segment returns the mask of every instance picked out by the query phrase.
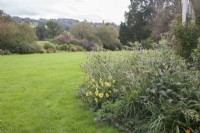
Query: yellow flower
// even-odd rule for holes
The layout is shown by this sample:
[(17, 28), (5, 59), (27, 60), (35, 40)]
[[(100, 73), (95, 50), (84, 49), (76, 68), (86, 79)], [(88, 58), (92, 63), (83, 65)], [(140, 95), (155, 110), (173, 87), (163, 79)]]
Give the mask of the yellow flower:
[(110, 76), (109, 75), (108, 80), (111, 80), (112, 78), (112, 76)]
[(98, 99), (96, 98), (94, 99), (96, 103), (98, 103)]
[(99, 93), (99, 97), (102, 98), (103, 98), (104, 94), (103, 93)]
[(95, 92), (96, 96), (98, 96), (99, 92), (97, 88)]
[(106, 95), (107, 99), (109, 96), (109, 94), (107, 92)]
[(90, 91), (88, 92), (86, 92), (86, 96), (91, 96), (92, 94), (92, 92)]
[(93, 79), (90, 81), (95, 82), (95, 80)]
[(115, 80), (113, 80), (113, 83), (115, 83)]
[(96, 88), (100, 87), (98, 86), (100, 85), (96, 84)]
[(99, 81), (101, 84), (102, 80), (101, 77)]
[(110, 86), (112, 85), (108, 82), (105, 82), (105, 86), (111, 87)]
[(102, 88), (104, 85), (104, 83), (101, 83)]
[(117, 90), (115, 89), (113, 89), (113, 92), (117, 92)]
[(186, 131), (185, 129), (185, 133), (190, 133), (190, 130), (188, 128)]
[(90, 93), (86, 92), (86, 96), (89, 96), (89, 94)]

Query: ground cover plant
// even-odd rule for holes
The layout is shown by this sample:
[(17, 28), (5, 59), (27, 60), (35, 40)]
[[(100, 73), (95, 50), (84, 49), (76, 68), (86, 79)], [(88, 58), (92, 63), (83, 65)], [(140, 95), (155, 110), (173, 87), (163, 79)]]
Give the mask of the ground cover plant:
[(43, 54), (21, 55), (0, 56), (0, 132), (5, 133), (95, 133), (99, 132), (104, 133), (116, 133), (116, 130), (107, 126), (103, 127), (99, 127), (93, 120), (93, 115), (91, 112), (84, 109), (81, 103), (77, 98), (76, 94), (78, 86), (83, 80), (83, 74), (79, 66), (80, 63), (85, 60), (84, 53), (80, 53), (63, 53)]
[(200, 77), (199, 71), (192, 68), (189, 69), (187, 65), (183, 59), (175, 54), (173, 51), (162, 47), (161, 49), (155, 50), (144, 50), (138, 51), (110, 53), (111, 52), (103, 53), (90, 53), (85, 63), (82, 64), (83, 71), (86, 73), (86, 80), (80, 88), (79, 93), (80, 97), (92, 110), (96, 112), (96, 116), (95, 119), (97, 123), (108, 123), (113, 125), (124, 132), (145, 133), (182, 133), (186, 130), (189, 130), (194, 133), (200, 133)]

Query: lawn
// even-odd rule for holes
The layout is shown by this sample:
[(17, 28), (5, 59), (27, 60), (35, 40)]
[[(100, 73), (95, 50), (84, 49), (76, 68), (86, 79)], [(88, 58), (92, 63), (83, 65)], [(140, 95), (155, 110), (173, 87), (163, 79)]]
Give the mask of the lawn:
[(79, 65), (85, 58), (84, 53), (57, 53), (55, 54), (43, 54), (21, 55), (0, 56), (0, 127), (0, 132), (11, 133), (82, 133), (116, 133), (116, 130), (108, 126), (99, 127), (94, 121), (94, 114), (86, 110), (77, 97), (77, 89), (83, 81), (83, 73), (82, 73)]

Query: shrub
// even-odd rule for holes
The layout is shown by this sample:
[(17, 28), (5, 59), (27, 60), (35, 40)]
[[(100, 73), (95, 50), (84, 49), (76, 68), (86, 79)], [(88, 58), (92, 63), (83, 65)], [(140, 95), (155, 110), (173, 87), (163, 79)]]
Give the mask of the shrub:
[(67, 33), (63, 34), (59, 36), (55, 39), (52, 41), (58, 44), (66, 44), (70, 43), (70, 42), (73, 38), (71, 34), (70, 33)]
[[(37, 38), (36, 37), (34, 30), (30, 28), (30, 27), (26, 25), (22, 25), (12, 22), (1, 22), (0, 20), (0, 48), (3, 50), (8, 50), (12, 52), (13, 53), (19, 53), (23, 54), (32, 53), (32, 51), (37, 52), (36, 50), (33, 50), (35, 46), (35, 42)], [(24, 50), (25, 49), (27, 50)]]
[(183, 57), (189, 61), (193, 60), (192, 59), (191, 54), (193, 49), (197, 48), (198, 40), (200, 34), (199, 34), (200, 32), (198, 31), (200, 31), (198, 26), (189, 22), (188, 22), (183, 26), (181, 22), (178, 22), (174, 24), (172, 29), (174, 36), (175, 34), (176, 40), (175, 42), (176, 46), (176, 50), (177, 54)]
[(70, 50), (72, 52), (77, 52), (77, 48), (75, 47), (71, 47)]
[(95, 49), (96, 46), (94, 42), (86, 41), (82, 41), (81, 43), (80, 41), (80, 46), (81, 46), (87, 50), (88, 51), (96, 50)]
[(85, 83), (81, 86), (80, 93), (80, 97), (94, 110), (96, 110), (96, 121), (98, 122), (109, 123), (126, 132), (147, 133), (157, 133), (182, 132), (186, 129), (189, 129), (193, 132), (199, 132), (200, 118), (200, 72), (192, 69), (188, 69), (184, 60), (174, 54), (172, 50), (160, 49), (159, 50), (149, 51), (142, 50), (142, 51), (125, 52), (117, 53), (89, 53), (87, 60), (82, 66), (83, 70), (87, 76)]
[(13, 54), (8, 50), (1, 50), (0, 48), (0, 55), (8, 55)]
[(122, 48), (122, 46), (119, 39), (119, 33), (117, 29), (113, 26), (111, 26), (103, 24), (103, 25), (100, 26), (96, 28), (96, 35), (100, 40), (103, 45), (103, 48), (111, 50), (121, 50)]
[(56, 51), (56, 50), (52, 48), (48, 48), (47, 51), (47, 53), (55, 53)]
[(195, 50), (194, 48), (192, 55), (193, 61), (193, 62), (196, 68), (200, 70), (200, 42)]
[[(76, 52), (77, 51), (85, 51), (85, 49), (83, 47), (71, 44), (69, 46), (70, 51)], [(75, 51), (72, 49), (77, 49)]]
[(69, 45), (67, 44), (63, 44), (65, 45), (61, 45), (59, 48), (59, 50), (64, 51), (69, 51), (70, 49)]
[(43, 53), (43, 50), (41, 46), (35, 43), (31, 43), (31, 44), (25, 41), (21, 41), (23, 42), (20, 42), (18, 46), (15, 48), (17, 53), (21, 54), (25, 54), (38, 53)]
[(47, 50), (50, 48), (54, 50), (56, 50), (56, 48), (54, 44), (50, 43), (49, 44), (48, 42), (44, 44), (43, 47), (46, 51)]
[(142, 47), (145, 49), (152, 49), (153, 47), (154, 42), (153, 39), (149, 38), (146, 39), (141, 41)]

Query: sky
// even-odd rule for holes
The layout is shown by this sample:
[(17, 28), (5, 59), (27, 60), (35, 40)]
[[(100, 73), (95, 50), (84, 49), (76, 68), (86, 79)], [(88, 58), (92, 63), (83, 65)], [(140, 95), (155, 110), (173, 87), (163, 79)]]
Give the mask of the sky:
[(124, 21), (124, 15), (125, 11), (128, 11), (128, 7), (130, 3), (130, 0), (0, 0), (0, 10), (2, 10), (6, 13), (12, 16), (28, 17), (36, 19), (43, 18), (69, 18), (81, 20), (85, 20), (95, 22), (102, 22), (103, 20), (106, 22), (113, 22), (117, 24), (119, 24)]

